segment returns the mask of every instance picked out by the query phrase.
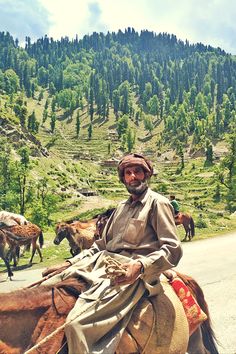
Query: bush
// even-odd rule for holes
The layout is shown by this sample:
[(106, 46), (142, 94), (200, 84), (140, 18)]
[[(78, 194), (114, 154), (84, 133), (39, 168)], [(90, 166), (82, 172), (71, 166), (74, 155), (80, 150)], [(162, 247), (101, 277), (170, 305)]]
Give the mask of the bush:
[(206, 228), (208, 227), (207, 222), (201, 217), (203, 216), (199, 216), (197, 220), (195, 222), (195, 226), (198, 228)]

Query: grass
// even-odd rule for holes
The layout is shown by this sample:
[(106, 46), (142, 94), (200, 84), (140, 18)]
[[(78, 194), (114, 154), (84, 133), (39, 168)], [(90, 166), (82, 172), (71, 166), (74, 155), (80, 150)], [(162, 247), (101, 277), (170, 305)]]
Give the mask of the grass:
[[(43, 267), (58, 263), (70, 256), (66, 240), (60, 246), (56, 246), (52, 243), (55, 234), (54, 227), (58, 221), (82, 218), (86, 219), (107, 208), (115, 206), (118, 202), (126, 197), (127, 193), (123, 185), (118, 181), (116, 168), (103, 168), (100, 163), (112, 157), (118, 159), (123, 155), (119, 141), (110, 133), (115, 130), (116, 120), (111, 109), (109, 120), (103, 121), (95, 115), (93, 122), (93, 132), (92, 139), (88, 140), (87, 128), (90, 121), (85, 108), (81, 118), (81, 129), (79, 137), (75, 137), (75, 119), (77, 112), (71, 118), (62, 119), (63, 111), (56, 111), (58, 117), (55, 134), (50, 134), (50, 119), (48, 118), (44, 125), (41, 125), (37, 136), (44, 146), (50, 143), (49, 152), (49, 157), (33, 158), (32, 180), (47, 177), (50, 189), (61, 197), (61, 201), (51, 217), (53, 223), (52, 227), (44, 231), (46, 243), (43, 249), (44, 263), (38, 263), (38, 256), (35, 257), (35, 262), (32, 267)], [(226, 187), (221, 186), (221, 198), (217, 203), (214, 198), (216, 187), (216, 179), (214, 175), (215, 166), (220, 162), (218, 161), (212, 166), (208, 167), (204, 166), (204, 157), (186, 160), (184, 170), (179, 170), (179, 159), (171, 149), (164, 159), (162, 154), (169, 149), (165, 145), (158, 149), (156, 144), (162, 127), (157, 125), (150, 137), (144, 130), (142, 122), (138, 128), (131, 119), (129, 124), (136, 132), (136, 145), (134, 150), (147, 154), (154, 163), (156, 173), (151, 180), (151, 188), (167, 196), (175, 194), (180, 203), (182, 211), (190, 213), (197, 225), (207, 226), (203, 228), (196, 227), (196, 235), (192, 241), (221, 235), (236, 229), (236, 218), (230, 218), (229, 212), (225, 210), (226, 202)], [(37, 120), (41, 122), (46, 95), (40, 103), (34, 99), (29, 99), (27, 105), (29, 113), (35, 110)], [(81, 187), (95, 190), (100, 197), (100, 205), (91, 205), (88, 198), (82, 197), (78, 191)], [(184, 230), (181, 225), (178, 229), (178, 235), (181, 241), (184, 237)], [(28, 254), (20, 260), (20, 264), (26, 264), (30, 256)], [(224, 142), (220, 142), (217, 146), (224, 148)], [(107, 152), (109, 144), (111, 145), (111, 153)], [(0, 266), (4, 267), (1, 259)]]

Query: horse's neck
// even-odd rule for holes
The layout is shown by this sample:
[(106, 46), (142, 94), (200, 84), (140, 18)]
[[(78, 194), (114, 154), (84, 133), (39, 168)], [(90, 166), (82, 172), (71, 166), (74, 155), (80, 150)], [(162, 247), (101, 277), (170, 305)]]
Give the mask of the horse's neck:
[(66, 237), (68, 241), (70, 246), (73, 248), (75, 246), (77, 246), (77, 244), (74, 237), (69, 233), (67, 233)]

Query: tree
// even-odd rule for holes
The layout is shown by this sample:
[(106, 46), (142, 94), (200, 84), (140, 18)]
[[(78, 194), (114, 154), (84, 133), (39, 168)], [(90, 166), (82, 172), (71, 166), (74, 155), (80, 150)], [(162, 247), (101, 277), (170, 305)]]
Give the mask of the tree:
[(205, 164), (208, 165), (212, 165), (213, 163), (213, 148), (211, 143), (208, 138), (207, 140), (206, 138), (206, 148), (205, 152), (206, 156)]
[(120, 98), (118, 90), (114, 90), (113, 92), (113, 96), (112, 100), (113, 104), (114, 113), (117, 119), (118, 115), (120, 100)]
[(124, 115), (118, 119), (117, 126), (117, 130), (119, 139), (126, 133), (128, 126), (128, 119), (129, 119), (127, 115)]
[(25, 212), (26, 197), (26, 194), (27, 180), (29, 172), (30, 166), (29, 151), (28, 147), (22, 147), (18, 152), (20, 156), (20, 162), (16, 162), (17, 179), (19, 191), (20, 205), (20, 212), (23, 216)]
[(5, 139), (1, 138), (0, 141), (0, 181), (1, 185), (0, 196), (0, 204), (2, 209), (6, 209), (8, 205), (7, 196), (8, 193), (10, 189), (11, 178), (10, 161), (10, 147)]
[(42, 123), (45, 123), (48, 117), (48, 111), (49, 110), (45, 109), (44, 108), (43, 115)]
[(160, 108), (159, 101), (157, 95), (155, 95), (151, 97), (147, 103), (148, 110), (150, 114), (155, 115), (158, 119), (158, 115), (160, 114)]
[(7, 69), (5, 72), (4, 76), (5, 86), (4, 88), (8, 94), (12, 93), (16, 93), (20, 88), (20, 81), (18, 76), (14, 70), (12, 69)]
[(39, 124), (36, 119), (35, 111), (33, 111), (31, 115), (28, 118), (28, 130), (34, 133), (37, 133), (39, 128)]
[(55, 129), (56, 121), (56, 114), (54, 113), (52, 113), (51, 118), (50, 124), (51, 128), (51, 132), (53, 133)]
[(93, 121), (94, 109), (94, 93), (92, 88), (90, 88), (89, 101), (88, 99), (89, 109), (89, 113), (91, 123)]
[(152, 120), (150, 116), (144, 116), (143, 120), (144, 124), (145, 131), (146, 130), (148, 131), (151, 136), (152, 134), (152, 130), (153, 132), (154, 126)]
[(129, 153), (131, 152), (134, 146), (135, 142), (135, 133), (133, 132), (132, 131), (129, 127), (126, 133), (126, 139), (127, 149)]
[(78, 139), (80, 132), (80, 114), (78, 109), (76, 119), (76, 135)]
[(185, 166), (184, 161), (184, 154), (183, 145), (180, 143), (178, 143), (176, 150), (177, 154), (180, 156), (181, 162), (180, 167), (180, 171), (182, 171), (183, 170)]
[(48, 183), (48, 178), (44, 177), (45, 178), (40, 179), (37, 184), (37, 198), (42, 201), (41, 202), (42, 206), (45, 206), (45, 201), (46, 197), (48, 194), (50, 189)]
[(236, 135), (235, 133), (231, 135), (230, 135), (228, 140), (229, 144), (229, 150), (228, 154), (223, 160), (216, 174), (219, 181), (222, 184), (227, 188), (227, 207), (230, 212), (234, 212), (236, 209)]
[(88, 140), (91, 140), (92, 137), (93, 127), (91, 122), (88, 127)]
[(27, 108), (24, 106), (22, 106), (20, 111), (19, 118), (20, 118), (20, 122), (21, 126), (25, 126), (26, 119), (27, 113)]
[(119, 106), (119, 110), (124, 114), (128, 114), (130, 109), (130, 85), (128, 81), (126, 80), (120, 85), (118, 90), (119, 92), (120, 99)]

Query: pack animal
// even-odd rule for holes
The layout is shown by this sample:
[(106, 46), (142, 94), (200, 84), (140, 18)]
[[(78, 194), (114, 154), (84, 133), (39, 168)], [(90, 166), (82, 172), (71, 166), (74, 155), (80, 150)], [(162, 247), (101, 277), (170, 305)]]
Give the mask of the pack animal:
[(191, 215), (186, 213), (179, 212), (177, 216), (175, 218), (175, 224), (178, 225), (183, 225), (183, 226), (185, 230), (185, 236), (183, 240), (184, 241), (188, 240), (186, 239), (188, 238), (190, 242), (191, 240), (195, 234), (195, 226), (194, 221)]
[[(41, 263), (43, 260), (42, 254), (40, 248), (42, 248), (44, 241), (42, 230), (35, 224), (30, 223), (26, 225), (16, 225), (5, 227), (1, 229), (0, 237), (1, 253), (0, 252), (1, 257), (4, 261), (8, 270), (8, 275), (10, 279), (13, 274), (10, 269), (9, 260), (10, 255), (13, 255), (14, 262), (14, 266), (18, 265), (17, 264), (18, 252), (20, 246), (28, 245), (32, 245), (32, 252), (31, 257), (29, 263), (31, 264), (33, 260), (36, 250), (37, 250), (40, 257)], [(37, 241), (39, 238), (39, 246)], [(8, 251), (5, 250), (8, 248)]]
[[(19, 290), (8, 294), (0, 294), (0, 353), (17, 354), (41, 352), (41, 354), (68, 353), (64, 335), (63, 326), (68, 313), (74, 305), (77, 298), (82, 291), (86, 289), (86, 284), (81, 280), (70, 278), (52, 287), (43, 285), (35, 288)], [(188, 352), (190, 354), (218, 354), (210, 321), (210, 317), (207, 305), (203, 296), (200, 301), (199, 297), (199, 290), (203, 294), (199, 286), (188, 276), (185, 281), (196, 289), (195, 296), (202, 305), (208, 318), (190, 337), (185, 315), (181, 303), (176, 296), (168, 282), (163, 282), (163, 293), (151, 299), (143, 297), (135, 309), (127, 328), (124, 333), (115, 354), (149, 351), (154, 354), (172, 354)], [(60, 327), (62, 327), (50, 337), (49, 335)], [(155, 315), (154, 309), (156, 305), (158, 310)], [(35, 345), (39, 346), (33, 349)]]
[(95, 239), (94, 235), (96, 228), (97, 217), (96, 218), (83, 222), (79, 221), (75, 221), (71, 223), (65, 222), (58, 223), (56, 227), (56, 236), (53, 241), (55, 245), (59, 245), (63, 239), (67, 238), (70, 248), (70, 252), (72, 256), (73, 256), (79, 253), (84, 249), (90, 248), (93, 243)]
[(99, 239), (101, 236), (104, 228), (107, 222), (107, 221), (112, 214), (115, 210), (115, 208), (112, 208), (108, 209), (104, 212), (98, 215), (98, 217), (96, 223), (96, 228), (94, 236), (95, 236), (95, 239)]

